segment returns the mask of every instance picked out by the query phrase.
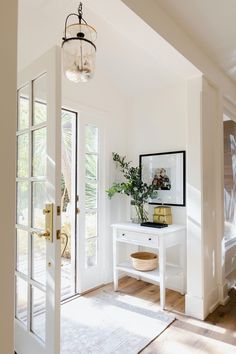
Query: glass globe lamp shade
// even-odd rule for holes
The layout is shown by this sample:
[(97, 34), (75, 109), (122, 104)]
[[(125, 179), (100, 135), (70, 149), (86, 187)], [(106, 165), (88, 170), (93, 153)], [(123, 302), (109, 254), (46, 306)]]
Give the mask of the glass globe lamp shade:
[(96, 33), (95, 29), (88, 25), (83, 23), (78, 23), (70, 25), (66, 28), (66, 36), (63, 41), (62, 45), (63, 59), (63, 68), (65, 75), (69, 80), (77, 83), (80, 82), (87, 82), (93, 77), (95, 69), (96, 47), (93, 42), (96, 40)]

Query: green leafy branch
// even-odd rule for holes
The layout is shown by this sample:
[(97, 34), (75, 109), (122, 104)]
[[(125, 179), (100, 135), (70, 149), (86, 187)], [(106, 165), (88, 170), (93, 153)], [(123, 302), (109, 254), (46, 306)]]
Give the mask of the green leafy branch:
[(117, 153), (113, 153), (112, 156), (117, 168), (122, 172), (125, 180), (124, 182), (118, 183), (114, 182), (110, 188), (106, 191), (110, 199), (117, 193), (124, 194), (128, 196), (131, 196), (133, 205), (141, 205), (147, 202), (151, 199), (149, 198), (154, 198), (158, 195), (154, 185), (149, 185), (141, 180), (140, 168), (131, 166), (131, 161), (126, 161), (126, 156), (121, 156)]

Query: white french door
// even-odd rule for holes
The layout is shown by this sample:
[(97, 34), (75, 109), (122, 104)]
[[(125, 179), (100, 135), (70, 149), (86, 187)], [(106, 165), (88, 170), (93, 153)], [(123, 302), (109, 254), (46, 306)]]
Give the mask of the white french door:
[(15, 351), (19, 354), (60, 354), (60, 241), (59, 237), (60, 229), (60, 214), (61, 142), (61, 79), (60, 48), (54, 47), (26, 69), (19, 75), (18, 90), (17, 160), (16, 186), (17, 190), (16, 213), (16, 254), (15, 289), (16, 293), (15, 308)]
[(86, 114), (80, 111), (79, 118), (79, 140), (78, 163), (78, 200), (77, 204), (79, 209), (78, 218), (78, 222), (77, 237), (78, 241), (77, 246), (77, 276), (78, 292), (82, 293), (101, 285), (104, 281), (104, 198), (105, 189), (103, 172), (104, 148), (103, 124), (95, 114)]

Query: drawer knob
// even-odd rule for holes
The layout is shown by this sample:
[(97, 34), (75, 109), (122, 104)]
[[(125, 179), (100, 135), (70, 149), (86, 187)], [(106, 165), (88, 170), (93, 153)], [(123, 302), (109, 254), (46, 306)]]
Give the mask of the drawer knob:
[(151, 239), (153, 238), (149, 238), (149, 241), (153, 240)]
[(125, 236), (125, 233), (122, 233), (122, 236)]

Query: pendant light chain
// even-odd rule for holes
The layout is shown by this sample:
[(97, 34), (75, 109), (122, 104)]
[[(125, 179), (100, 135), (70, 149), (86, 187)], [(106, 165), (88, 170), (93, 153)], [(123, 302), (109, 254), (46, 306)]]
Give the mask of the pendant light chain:
[(81, 1), (78, 8), (79, 20), (80, 25), (83, 17), (82, 5), (83, 6), (82, 2)]

